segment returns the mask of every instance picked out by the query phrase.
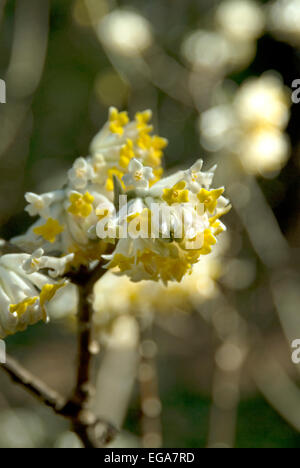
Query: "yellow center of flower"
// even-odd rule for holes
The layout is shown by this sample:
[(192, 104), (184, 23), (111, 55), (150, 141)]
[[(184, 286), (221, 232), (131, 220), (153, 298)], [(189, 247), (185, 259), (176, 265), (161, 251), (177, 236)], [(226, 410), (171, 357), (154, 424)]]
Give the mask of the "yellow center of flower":
[(36, 235), (41, 236), (47, 241), (51, 243), (53, 243), (56, 241), (56, 237), (64, 231), (64, 227), (60, 225), (60, 223), (56, 220), (52, 218), (48, 218), (47, 222), (44, 225), (34, 228), (33, 231)]
[(38, 297), (31, 297), (25, 299), (19, 303), (17, 304), (11, 304), (10, 307), (10, 312), (14, 314), (15, 313), (17, 314), (18, 318), (20, 318), (27, 312), (28, 308), (34, 305), (38, 299)]
[(137, 123), (137, 127), (140, 131), (140, 129), (144, 129), (148, 124), (152, 117), (152, 112), (148, 110), (146, 111), (137, 113), (135, 116), (135, 119)]
[(122, 168), (126, 169), (128, 166), (132, 158), (133, 159), (135, 156), (135, 154), (133, 150), (133, 141), (130, 139), (128, 139), (125, 145), (121, 148), (120, 155), (120, 159), (119, 163)]
[(138, 172), (137, 170), (134, 174), (134, 179), (135, 181), (139, 181), (142, 180), (143, 176), (143, 172), (138, 170)]
[(188, 190), (185, 189), (186, 185), (185, 181), (180, 181), (174, 186), (170, 189), (164, 189), (162, 199), (170, 205), (177, 203), (185, 203), (189, 202), (189, 194)]
[(69, 200), (71, 204), (69, 208), (68, 207), (68, 212), (76, 216), (82, 217), (85, 218), (89, 216), (92, 212), (93, 208), (93, 204), (94, 198), (89, 192), (87, 192), (83, 195), (78, 193), (74, 193), (70, 195)]
[(216, 210), (218, 200), (223, 193), (224, 192), (224, 188), (220, 188), (220, 189), (211, 190), (211, 191), (205, 189), (201, 189), (197, 196), (198, 200), (202, 203), (203, 203), (206, 209), (211, 213), (212, 213)]
[(128, 124), (129, 120), (127, 112), (121, 112), (119, 113), (117, 109), (113, 108), (110, 113), (109, 120), (110, 123), (109, 128), (112, 133), (118, 134), (122, 136), (124, 132), (124, 127)]

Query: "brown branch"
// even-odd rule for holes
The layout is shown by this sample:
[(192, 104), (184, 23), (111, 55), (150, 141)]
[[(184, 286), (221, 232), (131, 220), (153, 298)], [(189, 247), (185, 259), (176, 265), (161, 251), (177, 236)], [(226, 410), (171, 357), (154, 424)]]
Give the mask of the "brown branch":
[(73, 283), (78, 284), (80, 301), (79, 299), (78, 326), (78, 354), (77, 375), (76, 384), (72, 401), (82, 409), (86, 407), (89, 401), (91, 395), (90, 376), (91, 365), (93, 356), (91, 349), (91, 341), (93, 312), (93, 292), (94, 286), (99, 279), (108, 271), (104, 269), (100, 263), (95, 269), (87, 274), (83, 271), (72, 278)]
[(78, 357), (76, 386), (72, 397), (63, 411), (77, 414), (73, 421), (73, 430), (80, 438), (86, 448), (95, 448), (105, 446), (115, 435), (118, 431), (111, 424), (96, 417), (94, 413), (90, 411), (89, 406), (90, 399), (92, 392), (92, 388), (90, 376), (93, 354), (91, 350), (92, 327), (93, 313), (93, 292), (96, 282), (107, 272), (100, 263), (93, 271), (83, 268), (74, 275), (70, 275), (72, 282), (78, 285), (80, 296), (78, 318)]
[(13, 381), (22, 386), (29, 392), (40, 400), (40, 402), (51, 408), (58, 414), (62, 414), (62, 409), (64, 406), (65, 401), (61, 395), (51, 388), (37, 377), (32, 374), (14, 359), (10, 356), (6, 356), (6, 364), (1, 364), (1, 368), (8, 374)]

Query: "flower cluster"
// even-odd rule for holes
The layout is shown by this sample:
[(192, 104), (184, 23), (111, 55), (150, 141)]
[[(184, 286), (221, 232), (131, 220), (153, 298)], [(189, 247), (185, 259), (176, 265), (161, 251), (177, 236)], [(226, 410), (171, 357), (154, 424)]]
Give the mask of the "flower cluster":
[[(226, 229), (220, 219), (230, 208), (228, 200), (223, 196), (224, 188), (211, 189), (215, 167), (206, 173), (202, 171), (202, 160), (197, 161), (190, 169), (177, 172), (173, 175), (163, 178), (162, 155), (168, 141), (154, 134), (151, 122), (151, 111), (137, 113), (131, 122), (127, 114), (111, 107), (107, 122), (91, 143), (90, 156), (78, 158), (68, 172), (66, 184), (61, 189), (45, 194), (26, 193), (25, 198), (28, 204), (25, 210), (37, 219), (24, 235), (15, 238), (11, 241), (27, 253), (1, 258), (0, 280), (3, 284), (3, 309), (0, 321), (2, 335), (8, 334), (47, 317), (45, 305), (65, 283), (63, 278), (66, 270), (76, 270), (83, 266), (90, 267), (97, 262), (106, 262), (106, 267), (127, 276), (135, 282), (146, 280), (169, 282), (180, 282), (199, 260), (210, 253), (217, 241), (217, 236)], [(19, 285), (16, 293), (12, 287), (14, 283)], [(38, 273), (40, 269), (48, 270), (47, 274)], [(15, 273), (7, 273), (10, 267)], [(59, 282), (53, 277), (61, 277)]]
[(102, 208), (111, 213), (114, 208), (114, 177), (124, 185), (122, 181), (123, 176), (128, 173), (128, 168), (132, 159), (136, 158), (142, 163), (153, 168), (153, 178), (150, 183), (158, 182), (163, 172), (161, 164), (164, 149), (168, 141), (152, 133), (153, 128), (149, 123), (152, 117), (151, 110), (136, 114), (134, 121), (130, 122), (126, 112), (119, 112), (114, 108), (110, 108), (108, 121), (94, 139), (91, 145), (91, 156), (77, 159), (68, 173), (68, 181), (64, 189), (41, 195), (30, 193), (25, 194), (26, 201), (30, 204), (25, 209), (31, 216), (39, 216), (39, 218), (26, 234), (13, 239), (13, 242), (26, 251), (32, 251), (38, 248), (42, 248), (49, 254), (58, 253), (63, 254), (74, 253), (73, 266), (87, 265), (92, 261), (99, 260), (107, 248), (107, 244), (93, 235), (95, 226), (98, 221), (98, 213)]
[(163, 179), (150, 187), (149, 182), (153, 176), (150, 168), (145, 167), (138, 161), (134, 159), (129, 166), (129, 174), (123, 177), (127, 190), (129, 201), (121, 207), (117, 213), (103, 217), (97, 226), (97, 233), (99, 237), (118, 238), (118, 242), (112, 255), (104, 256), (109, 261), (108, 268), (118, 267), (121, 272), (126, 274), (134, 281), (149, 280), (162, 281), (166, 284), (170, 281), (181, 281), (184, 276), (192, 271), (193, 265), (197, 263), (202, 255), (208, 255), (217, 241), (216, 236), (224, 231), (225, 227), (219, 218), (230, 209), (229, 201), (223, 197), (224, 188), (210, 189), (215, 168), (208, 172), (202, 172), (202, 160), (197, 161), (188, 171), (179, 171), (174, 175)]

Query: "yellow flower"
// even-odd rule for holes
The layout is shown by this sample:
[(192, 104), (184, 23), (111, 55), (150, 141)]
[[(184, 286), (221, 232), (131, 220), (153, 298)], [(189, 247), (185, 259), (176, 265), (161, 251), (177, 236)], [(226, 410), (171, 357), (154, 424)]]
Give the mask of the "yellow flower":
[(19, 319), (20, 318), (26, 313), (26, 312), (28, 308), (29, 307), (35, 304), (35, 303), (38, 299), (38, 297), (29, 297), (31, 298), (27, 298), (17, 304), (11, 304), (10, 307), (10, 312), (12, 313), (16, 313)]
[(110, 123), (109, 128), (111, 132), (116, 134), (123, 135), (124, 131), (124, 127), (128, 124), (129, 120), (127, 112), (120, 112), (120, 114), (116, 108), (112, 108), (110, 112), (109, 121)]
[(124, 175), (125, 174), (116, 167), (114, 167), (108, 170), (108, 177), (106, 183), (106, 190), (111, 191), (114, 189), (113, 176), (116, 176), (120, 181), (124, 189), (124, 186), (125, 188), (123, 181), (122, 183), (122, 178)]
[(220, 189), (211, 190), (201, 189), (197, 196), (200, 202), (204, 204), (205, 208), (211, 213), (215, 211), (217, 204), (218, 200), (223, 193), (224, 192), (224, 188), (220, 188)]
[(69, 198), (70, 203), (71, 203), (70, 207), (68, 208), (68, 212), (76, 216), (82, 217), (84, 218), (88, 217), (91, 213), (93, 209), (92, 202), (93, 204), (94, 198), (89, 192), (87, 192), (83, 195), (79, 193), (72, 193)]
[(189, 202), (189, 194), (188, 190), (185, 190), (186, 184), (184, 181), (180, 181), (174, 186), (170, 189), (164, 189), (162, 199), (170, 205), (177, 203), (185, 203)]
[(120, 159), (119, 163), (122, 168), (127, 169), (128, 166), (130, 161), (135, 157), (135, 154), (133, 150), (133, 141), (130, 139), (128, 139), (125, 145), (121, 148), (120, 155)]
[(60, 223), (56, 220), (52, 218), (48, 218), (47, 222), (44, 225), (34, 228), (33, 231), (36, 235), (41, 236), (47, 241), (51, 243), (53, 243), (56, 241), (56, 237), (64, 231), (64, 227), (60, 225)]

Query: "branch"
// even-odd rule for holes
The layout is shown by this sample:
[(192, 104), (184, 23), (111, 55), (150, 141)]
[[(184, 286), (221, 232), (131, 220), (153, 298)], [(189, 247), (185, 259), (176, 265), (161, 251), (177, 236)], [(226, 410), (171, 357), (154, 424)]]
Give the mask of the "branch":
[(37, 377), (32, 374), (14, 359), (10, 356), (6, 356), (6, 364), (1, 364), (1, 368), (10, 376), (12, 380), (23, 387), (29, 392), (40, 400), (40, 402), (51, 408), (58, 414), (62, 414), (62, 409), (65, 403), (64, 399), (61, 395), (51, 388)]
[(83, 410), (87, 405), (91, 394), (90, 375), (90, 371), (93, 354), (91, 350), (92, 324), (94, 310), (93, 309), (93, 290), (96, 282), (107, 272), (100, 263), (89, 275), (88, 280), (83, 280), (79, 275), (77, 278), (73, 278), (73, 282), (77, 283), (79, 289), (80, 297), (78, 319), (78, 354), (77, 377), (73, 400)]

